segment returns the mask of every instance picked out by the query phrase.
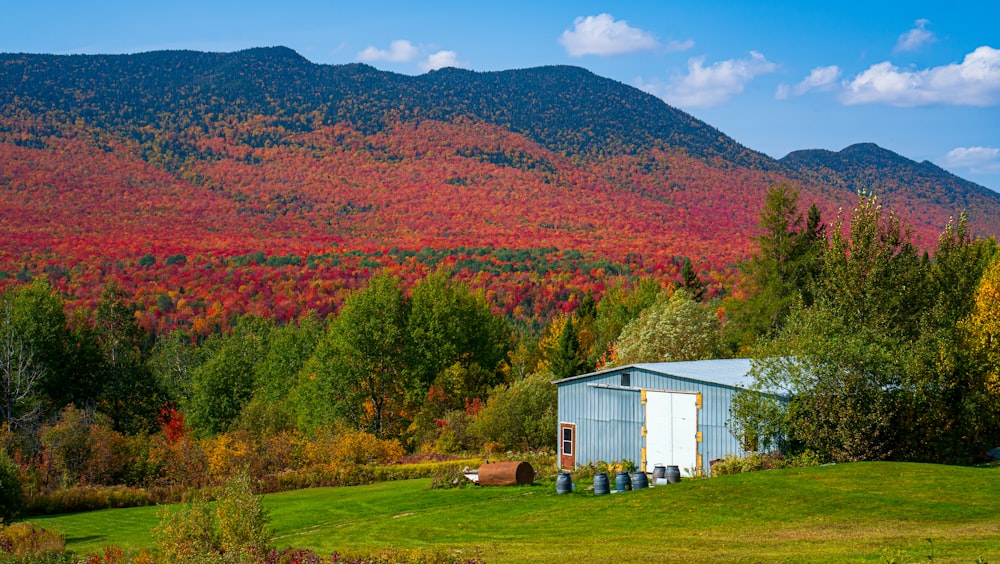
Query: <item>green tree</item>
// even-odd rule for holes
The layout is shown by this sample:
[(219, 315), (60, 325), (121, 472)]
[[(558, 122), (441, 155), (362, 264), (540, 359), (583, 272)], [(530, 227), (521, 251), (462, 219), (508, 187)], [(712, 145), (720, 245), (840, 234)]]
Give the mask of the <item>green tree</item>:
[(407, 338), (410, 348), (411, 368), (419, 385), (416, 395), (422, 399), (429, 386), (442, 371), (456, 363), (468, 366), (476, 365), (475, 373), (486, 377), (481, 381), (468, 383), (469, 387), (460, 392), (466, 398), (482, 397), (502, 379), (502, 368), (511, 340), (511, 331), (505, 320), (494, 314), (483, 296), (473, 292), (463, 284), (451, 280), (443, 269), (433, 274), (416, 285), (413, 291), (406, 323)]
[(755, 371), (758, 391), (785, 390), (790, 396), (781, 426), (787, 431), (788, 447), (809, 448), (826, 458), (838, 461), (914, 458), (917, 454), (909, 448), (919, 431), (912, 418), (919, 405), (914, 391), (923, 384), (912, 371), (921, 324), (927, 309), (927, 263), (922, 260), (899, 220), (891, 214), (884, 214), (875, 197), (863, 197), (851, 215), (849, 231), (839, 220), (834, 227), (831, 243), (822, 256), (822, 275), (815, 284), (814, 303), (796, 305), (774, 340), (757, 348)]
[(313, 356), (303, 368), (295, 396), (301, 427), (314, 429), (336, 418), (344, 419), (359, 429), (365, 429), (380, 437), (400, 433), (404, 422), (406, 398), (421, 386), (408, 368), (407, 353), (410, 349), (406, 329), (409, 310), (398, 279), (383, 275), (372, 277), (367, 288), (348, 297)]
[(36, 278), (31, 284), (4, 291), (0, 296), (4, 334), (15, 340), (12, 344), (24, 354), (30, 355), (32, 369), (41, 371), (42, 377), (36, 384), (40, 394), (57, 406), (72, 402), (78, 387), (74, 374), (74, 365), (69, 362), (69, 337), (63, 299), (51, 287), (45, 278)]
[(153, 431), (156, 427), (156, 419), (159, 409), (166, 399), (147, 364), (143, 349), (145, 335), (138, 325), (135, 318), (136, 306), (128, 300), (122, 288), (113, 282), (104, 289), (95, 315), (94, 330), (97, 345), (101, 353), (101, 380), (98, 404), (100, 410), (112, 418), (115, 429), (130, 434)]
[(921, 332), (913, 353), (912, 361), (904, 375), (910, 398), (909, 412), (903, 424), (920, 431), (911, 434), (904, 450), (914, 459), (965, 463), (977, 454), (976, 446), (990, 441), (990, 429), (996, 429), (996, 407), (991, 405), (987, 384), (990, 363), (979, 356), (975, 346), (970, 346), (968, 321), (976, 305), (976, 296), (985, 270), (996, 251), (995, 241), (972, 238), (964, 214), (955, 221), (950, 222), (940, 237), (928, 270), (926, 289), (928, 305), (921, 319)]
[(782, 182), (769, 188), (758, 224), (757, 252), (740, 267), (743, 272), (742, 292), (747, 295), (744, 299), (730, 298), (725, 304), (727, 315), (725, 338), (730, 348), (734, 350), (747, 347), (760, 337), (771, 338), (781, 328), (795, 304), (800, 303), (808, 307), (813, 301), (813, 289), (822, 265), (821, 260), (826, 243), (825, 230), (818, 210), (813, 204), (804, 219), (798, 208), (798, 192)]
[(706, 285), (695, 271), (689, 258), (685, 257), (680, 272), (681, 280), (677, 282), (675, 287), (683, 289), (688, 292), (693, 300), (699, 302), (703, 302), (705, 298)]
[(548, 367), (553, 378), (560, 379), (580, 374), (586, 370), (586, 362), (580, 355), (580, 344), (576, 327), (572, 318), (568, 318), (564, 324), (559, 336), (558, 343), (548, 360)]
[(244, 404), (234, 425), (259, 437), (272, 436), (276, 433), (295, 429), (297, 421), (289, 399), (296, 385), (298, 375), (308, 360), (312, 357), (323, 334), (322, 324), (313, 316), (306, 316), (297, 323), (289, 324), (271, 329), (267, 339), (266, 347), (260, 359), (254, 366), (253, 392), (248, 402)]
[(663, 292), (658, 296), (656, 302), (635, 319), (625, 326), (617, 341), (617, 352), (613, 359), (615, 366), (636, 363), (693, 360), (711, 358), (717, 354), (720, 325), (715, 311), (709, 306), (698, 303), (683, 289), (677, 289), (673, 293)]
[(660, 292), (660, 284), (651, 279), (640, 279), (630, 288), (623, 282), (612, 284), (597, 305), (595, 324), (595, 334), (589, 358), (596, 365), (603, 365), (602, 358), (606, 359), (614, 342), (628, 323), (639, 316), (641, 312), (653, 304)]
[(158, 338), (150, 353), (147, 363), (160, 387), (171, 400), (184, 404), (190, 401), (193, 383), (193, 374), (196, 368), (205, 362), (210, 352), (208, 348), (199, 346), (186, 330), (177, 329)]
[(920, 333), (920, 319), (927, 305), (925, 282), (927, 266), (900, 219), (892, 213), (885, 214), (875, 196), (863, 197), (851, 215), (849, 232), (839, 219), (834, 226), (829, 248), (823, 254), (823, 275), (815, 286), (815, 302), (821, 308), (829, 311), (846, 326), (867, 328), (890, 339), (914, 340)]
[(21, 514), (24, 504), (22, 487), (18, 477), (18, 468), (14, 461), (8, 456), (5, 450), (0, 449), (0, 524), (10, 523)]
[(955, 378), (950, 391), (954, 394), (956, 389), (962, 393), (961, 401), (953, 401), (965, 417), (960, 419), (964, 424), (961, 428), (971, 445), (987, 448), (1000, 442), (1000, 253), (994, 252), (992, 259), (982, 276), (974, 295), (974, 301), (969, 315), (959, 323), (971, 360), (966, 379)]
[(217, 337), (214, 341), (205, 345), (211, 350), (209, 358), (192, 372), (191, 398), (184, 407), (191, 425), (201, 435), (213, 435), (229, 430), (247, 402), (251, 399), (255, 388), (255, 368), (264, 356), (272, 322), (259, 317), (249, 316), (238, 320), (231, 334)]
[(489, 443), (501, 450), (512, 449), (553, 448), (556, 442), (557, 412), (557, 391), (548, 373), (537, 373), (512, 383), (499, 385), (491, 394), (486, 406), (481, 409), (470, 426), (470, 431), (483, 443)]

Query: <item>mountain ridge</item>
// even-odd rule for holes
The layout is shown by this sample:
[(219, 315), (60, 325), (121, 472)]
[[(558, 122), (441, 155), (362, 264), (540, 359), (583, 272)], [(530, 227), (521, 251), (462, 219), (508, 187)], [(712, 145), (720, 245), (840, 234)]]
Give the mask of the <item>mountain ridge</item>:
[[(166, 292), (160, 271), (176, 276), (177, 263), (142, 270), (134, 267), (144, 254), (197, 257), (185, 265), (183, 286), (221, 304), (214, 312), (246, 307), (225, 288), (247, 268), (261, 276), (262, 262), (241, 259), (235, 272), (231, 257), (294, 256), (302, 264), (327, 264), (326, 274), (351, 287), (359, 276), (411, 252), (395, 269), (429, 268), (413, 259), (453, 254), (454, 265), (475, 264), (497, 277), (506, 310), (532, 313), (538, 292), (569, 298), (599, 288), (601, 272), (645, 273), (670, 280), (688, 257), (718, 289), (732, 284), (736, 264), (751, 252), (760, 209), (769, 185), (785, 181), (801, 192), (801, 206), (818, 205), (827, 221), (856, 203), (859, 189), (877, 188), (885, 203), (912, 224), (919, 244), (929, 248), (950, 218), (967, 208), (975, 232), (1000, 235), (1000, 194), (873, 145), (859, 144), (840, 151), (796, 151), (779, 160), (745, 147), (712, 126), (640, 90), (578, 67), (558, 66), (483, 72), (443, 69), (416, 76), (384, 72), (364, 64), (316, 65), (288, 48), (261, 48), (231, 53), (164, 51), (132, 55), (50, 55), (0, 54), (0, 215), (10, 243), (0, 249), (0, 278), (30, 279), (30, 272), (53, 272), (85, 296), (107, 276), (124, 276), (146, 292)], [(310, 274), (288, 272), (280, 282), (304, 296), (285, 309), (329, 311)], [(518, 266), (489, 255), (491, 249), (522, 251), (543, 249), (557, 268), (536, 262)]]

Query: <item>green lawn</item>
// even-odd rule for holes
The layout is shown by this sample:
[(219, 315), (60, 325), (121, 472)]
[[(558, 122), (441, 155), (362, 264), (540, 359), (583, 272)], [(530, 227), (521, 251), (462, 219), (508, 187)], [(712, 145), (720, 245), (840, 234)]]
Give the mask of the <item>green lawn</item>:
[[(468, 488), (426, 491), (427, 480), (402, 481), (355, 487), (310, 489), (265, 496), (278, 546), (310, 547), (323, 554), (395, 548), (405, 550), (456, 550), (494, 562), (525, 561), (745, 561), (749, 562), (852, 561), (885, 562), (1000, 562), (1000, 470), (901, 463), (862, 463), (776, 471), (697, 480), (636, 492), (596, 497), (582, 491), (588, 484), (579, 484), (575, 494), (556, 496), (552, 484), (507, 488)], [(133, 547), (150, 546), (150, 529), (157, 524), (156, 508), (137, 508), (31, 519), (37, 524), (66, 533), (68, 549), (84, 553), (111, 544)]]

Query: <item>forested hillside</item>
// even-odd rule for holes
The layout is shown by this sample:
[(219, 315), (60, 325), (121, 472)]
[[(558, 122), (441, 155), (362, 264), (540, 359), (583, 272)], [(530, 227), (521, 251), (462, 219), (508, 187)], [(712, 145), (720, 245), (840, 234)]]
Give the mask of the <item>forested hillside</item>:
[[(44, 274), (77, 305), (93, 307), (106, 280), (114, 279), (139, 301), (142, 326), (163, 331), (181, 325), (203, 333), (228, 326), (237, 313), (260, 313), (287, 320), (309, 310), (326, 314), (375, 270), (387, 269), (412, 282), (444, 262), (472, 287), (485, 289), (501, 310), (528, 324), (544, 323), (558, 308), (572, 308), (587, 291), (600, 295), (607, 274), (646, 274), (676, 280), (686, 259), (710, 282), (712, 296), (729, 291), (734, 264), (750, 253), (753, 228), (767, 186), (788, 180), (829, 218), (852, 203), (856, 189), (887, 190), (913, 177), (902, 175), (868, 185), (791, 156), (780, 163), (739, 145), (718, 130), (631, 87), (568, 66), (481, 73), (448, 68), (416, 77), (385, 73), (364, 65), (315, 65), (287, 48), (263, 48), (231, 53), (166, 52), (105, 56), (0, 55), (0, 202), (6, 242), (0, 249), (0, 277), (10, 284)], [(985, 233), (1000, 232), (1000, 199), (962, 183), (941, 184), (932, 198), (923, 177), (920, 192), (895, 190), (884, 200), (912, 223), (919, 241), (930, 245), (948, 218), (968, 206), (972, 228)]]

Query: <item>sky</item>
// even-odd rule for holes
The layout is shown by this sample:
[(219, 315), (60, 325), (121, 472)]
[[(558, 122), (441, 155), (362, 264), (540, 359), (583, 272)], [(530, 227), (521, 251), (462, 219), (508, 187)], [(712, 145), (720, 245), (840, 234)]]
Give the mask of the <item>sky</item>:
[(252, 47), (283, 45), (320, 64), (368, 63), (382, 70), (414, 75), (449, 65), (484, 72), (551, 65), (574, 65), (649, 92), (703, 120), (748, 147), (778, 158), (798, 149), (839, 150), (854, 143), (872, 142), (916, 161), (930, 161), (962, 177), (1000, 192), (1000, 2), (880, 1), (798, 2), (536, 1), (376, 1), (302, 0), (221, 2), (182, 0), (163, 2), (60, 0), (0, 0), (0, 52), (66, 54), (132, 53), (168, 49), (229, 52)]

